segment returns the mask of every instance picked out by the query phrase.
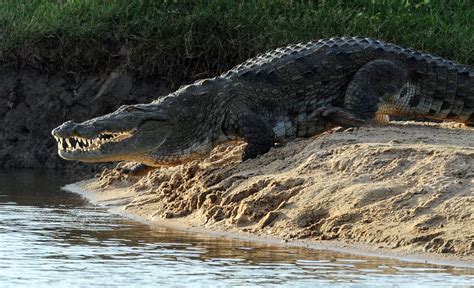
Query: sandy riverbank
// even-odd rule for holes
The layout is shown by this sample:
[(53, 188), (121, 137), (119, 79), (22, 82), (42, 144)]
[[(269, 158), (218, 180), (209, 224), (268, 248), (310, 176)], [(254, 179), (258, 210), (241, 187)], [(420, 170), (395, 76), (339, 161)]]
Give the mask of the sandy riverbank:
[(186, 227), (193, 227), (259, 236), (270, 236), (276, 239), (301, 240), (308, 244), (337, 244), (333, 247), (363, 247), (370, 251), (383, 251), (398, 255), (424, 255), (430, 259), (452, 259), (473, 263), (474, 259), (474, 129), (455, 124), (438, 124), (400, 122), (382, 127), (365, 127), (355, 131), (331, 131), (317, 137), (293, 141), (254, 160), (239, 162), (243, 145), (223, 145), (215, 148), (209, 158), (179, 166), (152, 171), (145, 178), (125, 177), (113, 169), (104, 171), (100, 177), (79, 185), (88, 192), (87, 197), (94, 202), (113, 206), (128, 214), (156, 223), (169, 223)]

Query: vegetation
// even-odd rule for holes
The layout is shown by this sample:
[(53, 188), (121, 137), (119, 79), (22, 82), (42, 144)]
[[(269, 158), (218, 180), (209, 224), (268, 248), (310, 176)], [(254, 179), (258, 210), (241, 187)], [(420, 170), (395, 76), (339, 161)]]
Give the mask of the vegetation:
[(465, 64), (474, 65), (474, 6), (472, 0), (426, 0), (422, 1), (406, 0), (321, 0), (317, 1), (263, 0), (200, 0), (196, 1), (110, 0), (0, 0), (0, 60), (5, 63), (28, 64), (46, 70), (73, 71), (77, 73), (123, 69), (142, 76), (160, 76), (174, 83), (214, 75), (260, 52), (290, 43), (340, 35), (357, 35), (368, 36), (435, 53)]

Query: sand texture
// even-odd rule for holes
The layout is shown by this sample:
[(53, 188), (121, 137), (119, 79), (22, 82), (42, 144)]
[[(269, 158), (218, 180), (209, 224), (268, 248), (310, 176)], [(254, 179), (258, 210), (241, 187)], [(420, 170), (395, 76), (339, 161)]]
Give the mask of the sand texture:
[[(114, 169), (105, 170), (98, 178), (88, 183), (84, 189), (94, 191), (98, 201), (116, 201), (129, 213), (143, 217), (152, 221), (173, 218), (186, 225), (237, 232), (247, 232), (257, 235), (271, 235), (286, 239), (304, 239), (308, 241), (337, 240), (347, 243), (359, 243), (401, 253), (426, 253), (451, 255), (474, 261), (474, 129), (455, 124), (435, 124), (408, 122), (393, 122), (389, 125), (349, 130), (335, 129), (313, 138), (296, 140), (274, 149), (257, 159), (241, 162), (240, 157), (244, 144), (227, 144), (216, 147), (208, 158), (174, 167), (153, 170), (145, 177), (124, 176)], [(130, 165), (122, 162), (119, 166)]]

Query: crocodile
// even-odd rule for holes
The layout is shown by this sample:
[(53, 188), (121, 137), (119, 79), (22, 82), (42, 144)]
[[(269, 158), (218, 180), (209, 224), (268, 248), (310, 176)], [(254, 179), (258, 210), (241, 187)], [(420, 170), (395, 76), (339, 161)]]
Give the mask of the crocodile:
[(90, 162), (100, 162), (130, 160), (138, 163), (130, 172), (138, 172), (148, 168), (175, 165), (203, 157), (216, 145), (223, 142), (243, 140), (247, 143), (242, 156), (243, 161), (268, 152), (275, 144), (299, 137), (310, 137), (337, 126), (356, 127), (382, 119), (387, 115), (402, 115), (458, 122), (474, 126), (474, 70), (472, 66), (458, 64), (438, 56), (378, 40), (361, 37), (335, 37), (304, 43), (296, 44), (270, 51), (252, 58), (217, 77), (200, 80), (179, 89), (148, 104), (124, 105), (114, 112), (79, 123), (68, 121), (51, 131), (57, 141), (59, 154), (63, 159)]

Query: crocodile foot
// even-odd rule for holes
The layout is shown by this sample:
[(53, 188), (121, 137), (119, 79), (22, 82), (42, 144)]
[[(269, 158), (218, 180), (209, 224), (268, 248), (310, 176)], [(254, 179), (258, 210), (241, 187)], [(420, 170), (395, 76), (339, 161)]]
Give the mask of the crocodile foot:
[(346, 128), (351, 127), (360, 127), (368, 122), (359, 118), (347, 109), (336, 107), (323, 107), (318, 109), (308, 116), (308, 118), (319, 117), (326, 119), (332, 123), (339, 126)]
[(130, 167), (119, 168), (119, 172), (126, 175), (139, 177), (144, 176), (149, 172), (154, 169), (156, 169), (156, 167), (152, 167), (141, 163), (138, 163)]

